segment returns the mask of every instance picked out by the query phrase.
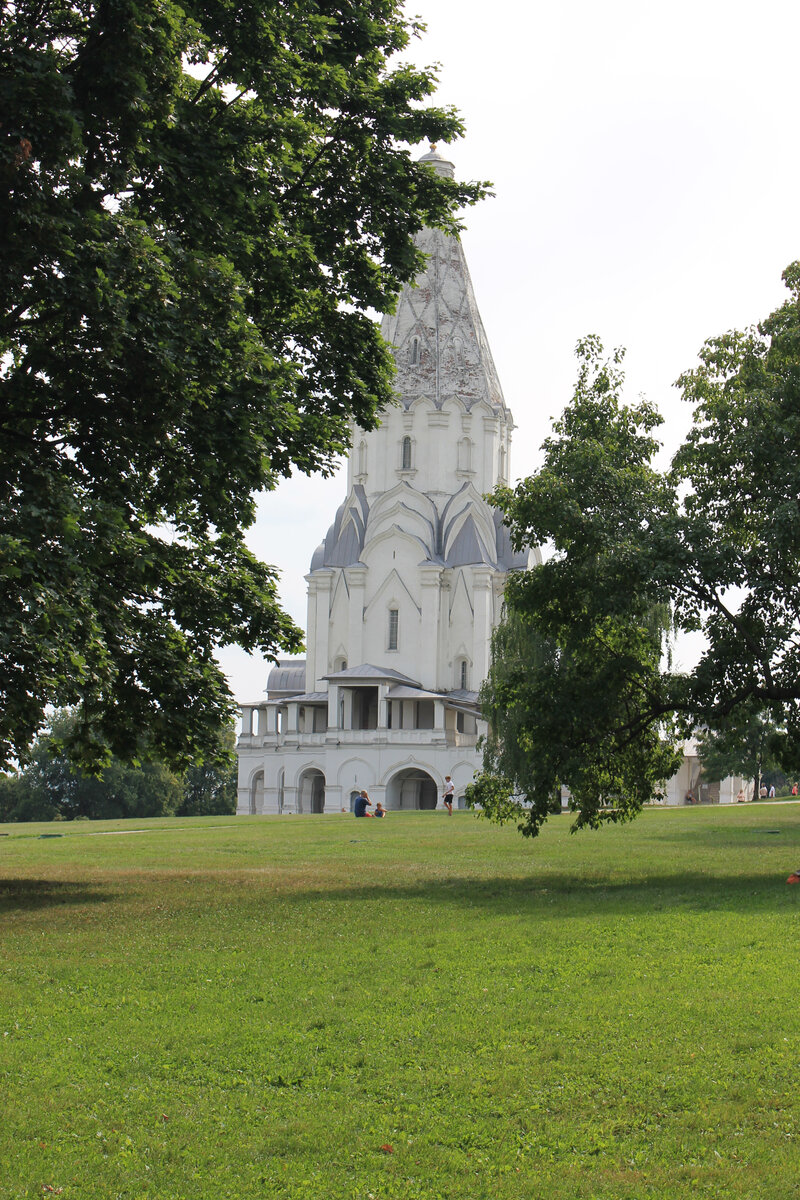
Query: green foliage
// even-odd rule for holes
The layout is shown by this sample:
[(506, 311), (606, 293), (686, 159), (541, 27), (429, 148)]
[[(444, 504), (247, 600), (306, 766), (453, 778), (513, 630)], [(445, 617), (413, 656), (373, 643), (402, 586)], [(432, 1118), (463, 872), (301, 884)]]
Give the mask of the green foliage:
[(72, 760), (93, 771), (113, 754), (131, 761), (141, 753), (143, 738), (178, 770), (195, 760), (233, 709), (212, 651), (231, 642), (268, 654), (299, 649), (301, 635), (277, 603), (274, 570), (257, 561), (243, 541), (257, 493), (294, 469), (327, 471), (348, 443), (351, 421), (372, 427), (377, 409), (391, 400), (391, 358), (369, 313), (390, 310), (401, 287), (421, 266), (412, 238), (425, 222), (455, 230), (454, 210), (483, 194), (480, 185), (459, 185), (415, 161), (404, 144), (458, 137), (463, 129), (455, 111), (429, 105), (435, 75), (394, 61), (419, 27), (405, 21), (395, 0), (216, 5), (147, 0), (45, 4), (22, 0), (5, 8), (0, 35), (0, 273), (3, 279), (0, 350), (0, 765), (24, 756), (48, 706), (83, 706), (68, 748)]
[[(520, 651), (494, 665), (483, 699), (494, 733), (487, 743), (486, 772), (506, 777), (498, 800), (494, 783), (479, 781), (494, 816), (522, 816), (524, 830), (535, 834), (546, 814), (544, 799), (559, 782), (570, 789), (579, 825), (634, 815), (677, 764), (676, 740), (704, 727), (722, 737), (728, 762), (748, 762), (747, 729), (755, 712), (770, 725), (769, 750), (785, 771), (800, 767), (800, 284), (800, 263), (783, 273), (792, 297), (758, 328), (709, 341), (700, 353), (700, 366), (680, 379), (685, 398), (695, 405), (694, 426), (666, 474), (652, 466), (658, 444), (652, 435), (661, 420), (649, 404), (622, 405), (619, 351), (607, 363), (595, 337), (578, 346), (581, 364), (575, 396), (545, 446), (544, 467), (515, 489), (499, 488), (494, 496), (518, 546), (550, 541), (555, 551), (547, 563), (511, 580), (506, 593), (509, 621), (533, 640), (546, 665), (512, 667)], [(672, 670), (667, 633), (702, 630), (708, 645), (697, 667), (687, 675)], [(505, 632), (494, 647), (500, 661), (509, 652)]]
[(480, 697), (490, 730), (484, 744), (484, 770), (467, 794), (470, 801), (495, 820), (518, 819), (521, 832), (536, 836), (563, 787), (568, 789), (570, 807), (578, 813), (575, 828), (632, 818), (675, 770), (680, 758), (665, 735), (670, 725), (652, 719), (652, 705), (664, 703), (659, 661), (666, 622), (666, 592), (648, 587), (651, 549), (646, 526), (668, 509), (668, 495), (660, 478), (646, 463), (657, 446), (650, 434), (660, 420), (647, 403), (630, 410), (621, 405), (621, 353), (605, 362), (600, 343), (592, 337), (579, 345), (580, 375), (573, 399), (545, 445), (545, 466), (515, 490), (499, 489), (495, 496), (517, 546), (551, 540), (555, 552), (547, 562), (508, 580), (505, 617), (493, 638), (492, 666)]
[(61, 824), (58, 838), (38, 839), (53, 826), (12, 828), (1, 847), (0, 917), (4, 931), (0, 995), (4, 1115), (0, 1130), (3, 1196), (103, 1200), (119, 1195), (154, 1200), (379, 1200), (774, 1200), (796, 1194), (800, 1028), (795, 955), (800, 888), (784, 885), (789, 870), (800, 863), (800, 825), (793, 806), (647, 811), (633, 828), (604, 828), (592, 841), (568, 836), (568, 819), (554, 817), (534, 844), (464, 814), (397, 812), (390, 821), (354, 822), (352, 817), (159, 819), (148, 832), (123, 835), (142, 823)]
[(86, 776), (71, 762), (63, 747), (71, 743), (73, 729), (78, 719), (76, 713), (64, 712), (53, 717), (48, 733), (35, 741), (27, 764), (20, 778), (21, 801), (7, 818), (16, 821), (46, 820), (57, 816), (68, 821), (78, 818), (99, 819), (166, 816), (177, 811), (183, 797), (182, 781), (163, 763), (152, 757), (132, 766), (112, 756), (99, 776)]
[(228, 727), (220, 738), (220, 748), (212, 760), (188, 768), (182, 778), (182, 798), (175, 815), (187, 816), (234, 815), (237, 809), (237, 784), (238, 770), (235, 749), (236, 737), (234, 727)]
[(706, 729), (699, 732), (696, 739), (704, 775), (710, 779), (723, 779), (730, 775), (740, 775), (753, 781), (753, 796), (757, 796), (763, 774), (776, 770), (777, 762), (775, 751), (780, 752), (783, 739), (782, 731), (775, 730), (763, 714), (743, 703), (738, 706), (729, 716), (721, 720), (715, 730)]
[(741, 708), (759, 711), (780, 734), (771, 740), (773, 752), (786, 770), (800, 764), (800, 460), (800, 263), (783, 272), (791, 297), (756, 329), (730, 333), (708, 342), (701, 353), (701, 366), (680, 378), (685, 397), (695, 404), (695, 424), (674, 462), (671, 481), (677, 492), (686, 494), (680, 530), (674, 541), (684, 564), (683, 576), (671, 587), (676, 623), (683, 628), (702, 628), (710, 645), (690, 680), (689, 707), (712, 728), (720, 727)]
[(55, 715), (46, 734), (36, 739), (25, 766), (17, 776), (0, 776), (0, 820), (15, 822), (86, 819), (149, 818), (174, 814), (179, 816), (229, 814), (236, 812), (236, 766), (233, 729), (229, 727), (217, 736), (207, 761), (193, 765), (180, 776), (173, 773), (165, 763), (151, 753), (134, 765), (112, 756), (99, 775), (88, 776), (73, 764), (64, 748), (72, 743), (74, 728), (79, 719), (75, 712), (65, 711)]

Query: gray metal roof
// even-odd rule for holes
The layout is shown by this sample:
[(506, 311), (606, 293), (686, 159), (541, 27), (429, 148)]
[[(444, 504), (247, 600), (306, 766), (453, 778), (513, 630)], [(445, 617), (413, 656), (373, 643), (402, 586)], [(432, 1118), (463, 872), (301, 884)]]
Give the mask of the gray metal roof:
[(422, 699), (443, 700), (445, 697), (440, 693), (431, 692), (418, 688), (410, 687), (406, 685), (396, 685), (387, 690), (387, 698), (395, 700), (406, 699)]
[(281, 662), (269, 672), (266, 689), (271, 699), (277, 694), (287, 695), (305, 692), (306, 660), (296, 660), (291, 662)]
[(396, 671), (386, 668), (378, 667), (371, 664), (364, 664), (333, 673), (322, 677), (331, 681), (342, 683), (356, 683), (363, 680), (369, 682), (396, 681), (416, 687), (421, 687), (418, 682)]

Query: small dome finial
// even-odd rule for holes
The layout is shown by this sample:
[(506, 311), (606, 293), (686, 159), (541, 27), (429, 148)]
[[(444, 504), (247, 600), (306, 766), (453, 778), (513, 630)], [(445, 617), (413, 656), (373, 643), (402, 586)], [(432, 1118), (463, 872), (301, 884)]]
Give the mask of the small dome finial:
[(446, 177), (453, 178), (454, 174), (454, 168), (453, 163), (441, 156), (437, 149), (437, 143), (429, 143), (430, 147), (428, 153), (422, 156), (419, 160), (432, 166), (438, 175)]

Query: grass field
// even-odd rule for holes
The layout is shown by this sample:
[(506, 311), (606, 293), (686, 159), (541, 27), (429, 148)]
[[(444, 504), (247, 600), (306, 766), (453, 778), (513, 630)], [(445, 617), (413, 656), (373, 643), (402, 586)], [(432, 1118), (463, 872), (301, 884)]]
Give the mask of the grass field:
[(0, 981), (0, 1198), (57, 1195), (84, 1200), (214, 1200), (271, 1197), (329, 1200), (444, 1200), (678, 1197), (800, 1197), (800, 1007), (797, 997), (800, 889), (784, 882), (800, 861), (800, 807), (784, 805), (647, 812), (632, 826), (570, 836), (568, 818), (556, 817), (534, 843), (465, 814), (395, 813), (384, 822), (331, 818), (224, 818), (2, 827), (0, 884), (3, 960)]

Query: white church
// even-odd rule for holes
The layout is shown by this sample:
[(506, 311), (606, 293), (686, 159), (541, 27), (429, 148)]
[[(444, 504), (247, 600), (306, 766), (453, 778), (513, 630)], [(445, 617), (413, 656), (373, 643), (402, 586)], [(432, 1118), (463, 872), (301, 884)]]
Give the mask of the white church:
[[(416, 240), (428, 259), (414, 286), (404, 287), (395, 314), (382, 320), (382, 335), (395, 352), (397, 405), (384, 411), (378, 429), (367, 433), (354, 425), (347, 471), (347, 495), (312, 559), (308, 576), (307, 659), (284, 662), (270, 671), (265, 699), (244, 706), (238, 747), (238, 813), (245, 814), (348, 812), (362, 788), (389, 810), (441, 808), (445, 776), (452, 776), (458, 805), (480, 764), (478, 691), (488, 672), (491, 633), (500, 620), (506, 576), (542, 560), (537, 549), (515, 554), (499, 514), (482, 497), (507, 480), (513, 420), (502, 393), (459, 239), (425, 228)], [(683, 770), (667, 785), (667, 803), (682, 803), (687, 790), (697, 791), (699, 764), (688, 745)], [(453, 176), (453, 165), (434, 150), (422, 158), (441, 174)], [(728, 780), (717, 786), (716, 800), (731, 803), (741, 781)]]
[[(514, 554), (499, 514), (482, 497), (507, 479), (513, 420), (502, 393), (459, 240), (427, 228), (416, 239), (428, 262), (414, 285), (404, 288), (394, 315), (383, 319), (382, 334), (395, 351), (397, 406), (384, 410), (379, 428), (367, 433), (354, 426), (347, 472), (347, 496), (311, 563), (308, 584), (307, 658), (282, 664), (270, 671), (265, 700), (243, 707), (243, 730), (238, 743), (240, 813), (333, 812), (348, 811), (361, 788), (390, 810), (440, 806), (445, 776), (451, 775), (459, 802), (480, 763), (477, 693), (488, 671), (491, 632), (500, 619), (506, 575), (541, 560), (537, 551)], [(434, 150), (422, 158), (441, 174), (452, 176), (454, 166)]]

